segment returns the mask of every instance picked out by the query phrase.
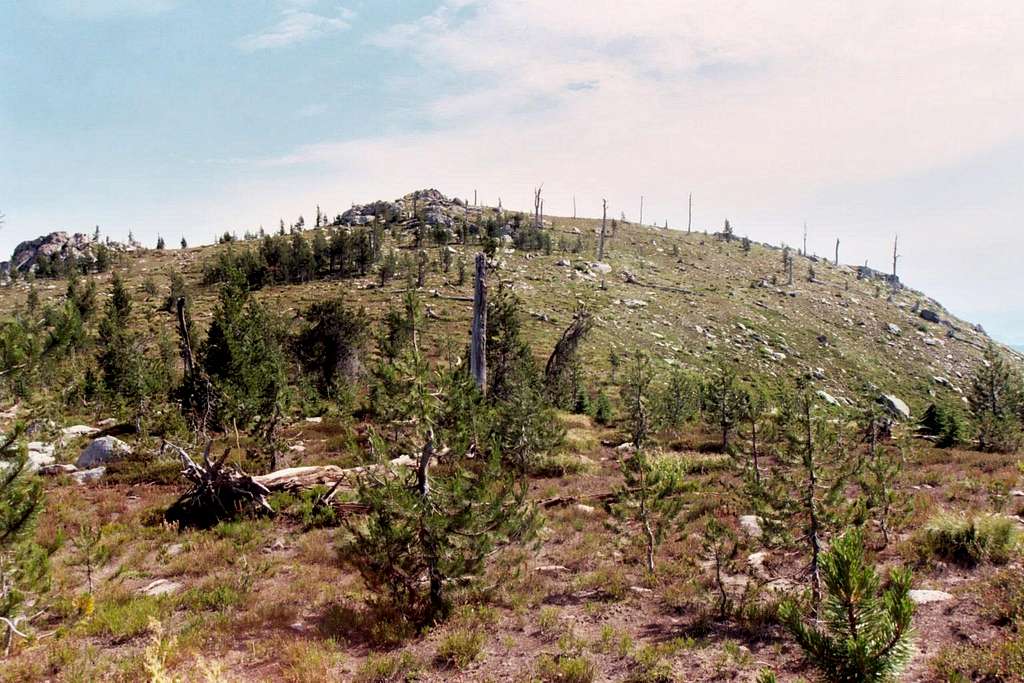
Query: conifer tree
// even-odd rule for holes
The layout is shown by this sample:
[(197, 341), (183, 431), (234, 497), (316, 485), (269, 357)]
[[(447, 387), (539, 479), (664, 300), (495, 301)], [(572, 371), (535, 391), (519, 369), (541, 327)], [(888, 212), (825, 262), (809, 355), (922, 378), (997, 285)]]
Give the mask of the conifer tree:
[(895, 680), (911, 656), (913, 604), (908, 595), (912, 578), (908, 570), (893, 570), (889, 584), (883, 591), (876, 569), (866, 561), (861, 532), (852, 529), (835, 541), (829, 551), (821, 556), (821, 568), (826, 594), (819, 621), (815, 614), (805, 615), (794, 601), (787, 601), (780, 607), (779, 614), (784, 625), (803, 650), (808, 660), (819, 672), (822, 679), (834, 683), (882, 683)]
[(979, 447), (981, 451), (1012, 452), (1018, 448), (1021, 442), (1021, 433), (1019, 413), (1024, 405), (1022, 400), (1020, 378), (1008, 365), (994, 345), (990, 344), (986, 349), (982, 362), (975, 371), (967, 396), (978, 434)]
[(31, 620), (33, 615), (25, 614), (23, 610), (28, 600), (46, 589), (48, 570), (47, 556), (44, 550), (32, 541), (31, 533), (43, 503), (43, 490), (38, 478), (28, 474), (25, 451), (17, 446), (22, 430), (19, 424), (10, 435), (0, 435), (0, 627), (2, 631), (4, 652), (8, 654), (15, 636), (26, 637), (24, 623)]
[(730, 445), (730, 437), (736, 425), (741, 420), (744, 396), (734, 366), (724, 360), (719, 360), (707, 379), (703, 389), (703, 400), (706, 416), (721, 434), (721, 452), (728, 452)]

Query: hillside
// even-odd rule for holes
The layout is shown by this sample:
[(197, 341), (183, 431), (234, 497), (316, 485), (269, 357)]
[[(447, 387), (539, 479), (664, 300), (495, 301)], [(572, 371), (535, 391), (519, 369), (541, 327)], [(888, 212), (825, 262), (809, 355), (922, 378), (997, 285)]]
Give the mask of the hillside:
[[(654, 451), (678, 464), (692, 485), (683, 514), (665, 537), (656, 575), (644, 571), (642, 534), (609, 507), (631, 453), (627, 411), (618, 397), (624, 370), (612, 363), (639, 350), (649, 354), (658, 387), (674, 368), (705, 379), (726, 363), (750, 384), (805, 379), (839, 431), (842, 456), (867, 453), (862, 433), (849, 426), (884, 395), (906, 402), (911, 416), (898, 415), (885, 446), (904, 463), (894, 486), (893, 540), (883, 548), (871, 521), (872, 556), (880, 567), (912, 566), (917, 593), (917, 644), (903, 681), (976, 680), (1001, 666), (1024, 667), (1000, 648), (1021, 615), (1020, 555), (966, 565), (931, 553), (920, 529), (942, 511), (996, 515), (1016, 531), (1024, 497), (1017, 454), (969, 451), (971, 436), (951, 449), (914, 437), (917, 419), (934, 403), (966, 414), (966, 393), (991, 341), (981, 328), (952, 316), (940, 303), (875, 273), (795, 253), (789, 285), (783, 249), (742, 239), (619, 222), (608, 228), (603, 261), (596, 258), (601, 219), (544, 217), (549, 249), (517, 250), (512, 237), (499, 236), (489, 272), (491, 296), (502, 284), (518, 296), (522, 337), (541, 369), (578, 309), (591, 312), (595, 326), (579, 348), (582, 385), (589, 398), (610, 397), (615, 417), (602, 425), (591, 415), (556, 412), (566, 436), (545, 470), (531, 472), (529, 494), (547, 519), (535, 545), (502, 547), (485, 571), (492, 590), (461, 595), (450, 620), (418, 633), (403, 631), (396, 615), (375, 611), (365, 582), (338, 557), (344, 533), (338, 521), (310, 523), (312, 498), (298, 493), (275, 493), (276, 517), (223, 522), (209, 529), (181, 531), (161, 521), (164, 510), (185, 490), (177, 460), (160, 457), (161, 439), (185, 439), (171, 402), (155, 404), (151, 432), (135, 433), (130, 407), (78, 396), (94, 352), (91, 346), (44, 358), (38, 385), (21, 397), (0, 396), (0, 432), (24, 420), (35, 450), (72, 464), (96, 436), (117, 437), (134, 450), (133, 458), (92, 477), (45, 476), (46, 505), (35, 536), (52, 554), (53, 588), (33, 639), (17, 639), (13, 656), (0, 667), (0, 680), (137, 680), (165, 668), (189, 681), (214, 667), (224, 680), (752, 681), (768, 666), (785, 682), (815, 675), (773, 615), (782, 595), (800, 592), (806, 559), (798, 542), (769, 540), (743, 492), (747, 430), (736, 426), (738, 452), (718, 453), (715, 425), (695, 417), (653, 435)], [(446, 245), (424, 242), (429, 262), (421, 288), (406, 271), (383, 283), (376, 265), (363, 275), (325, 276), (294, 284), (266, 284), (251, 294), (293, 335), (303, 328), (310, 305), (337, 298), (368, 313), (375, 335), (411, 287), (418, 290), (425, 320), (417, 342), (438, 364), (466, 353), (473, 314), (472, 259), (482, 245), (459, 235), (460, 225), (508, 216), (491, 207), (472, 207), (426, 191), (391, 202), (378, 202), (341, 214), (325, 234), (372, 225), (374, 214), (391, 216), (381, 252), (394, 249), (405, 269), (416, 255), (405, 214), (425, 212), (422, 223), (445, 232)], [(216, 245), (116, 252), (110, 270), (79, 278), (96, 282), (103, 308), (114, 272), (122, 277), (133, 300), (126, 329), (154, 355), (168, 348), (178, 375), (176, 314), (166, 305), (172, 274), (183, 275), (198, 339), (206, 335), (222, 288), (207, 275), (222, 257), (257, 249), (260, 241), (241, 239)], [(278, 468), (328, 464), (349, 467), (376, 462), (371, 432), (392, 433), (371, 407), (363, 378), (352, 402), (299, 398), (291, 402), (280, 426)], [(13, 320), (37, 295), (39, 310), (64, 303), (67, 279), (20, 278), (0, 289), (0, 319)], [(714, 560), (702, 534), (706, 516), (720, 515), (734, 535), (723, 584), (715, 584)], [(223, 449), (230, 461), (254, 467), (259, 435), (235, 428), (215, 433), (215, 453)], [(83, 562), (82, 520), (103, 530), (94, 558)], [(723, 585), (738, 610), (730, 619), (715, 614), (715, 593)], [(865, 488), (860, 470), (843, 488), (852, 501)], [(1017, 608), (992, 606), (991, 593)], [(1020, 355), (1000, 347), (1017, 369)], [(342, 498), (359, 510), (353, 491)], [(101, 333), (87, 321), (90, 341)]]

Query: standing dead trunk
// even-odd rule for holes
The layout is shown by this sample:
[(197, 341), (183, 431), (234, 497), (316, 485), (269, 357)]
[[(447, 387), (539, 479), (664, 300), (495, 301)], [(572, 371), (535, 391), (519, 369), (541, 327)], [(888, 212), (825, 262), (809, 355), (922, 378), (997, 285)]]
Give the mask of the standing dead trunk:
[(644, 200), (644, 196), (641, 194), (640, 202), (639, 225), (643, 226), (643, 220)]
[(835, 256), (834, 265), (838, 267), (839, 263), (839, 253), (840, 241), (837, 237), (835, 251)]
[(472, 334), (470, 357), (470, 370), (478, 387), (482, 393), (486, 392), (487, 373), (486, 364), (487, 305), (486, 296), (486, 256), (482, 253), (478, 253), (475, 258), (474, 307), (473, 311)]
[(186, 314), (186, 301), (184, 297), (179, 297), (176, 302), (180, 338), (182, 347), (181, 351), (183, 359), (185, 372), (186, 376), (192, 376), (194, 371), (194, 356), (191, 345), (190, 334)]
[(603, 198), (603, 212), (602, 221), (599, 239), (598, 261), (604, 261), (604, 252), (607, 216), (607, 200)]
[(689, 193), (688, 202), (688, 214), (687, 233), (690, 234), (692, 227), (692, 193)]
[(898, 253), (898, 233), (894, 239), (893, 256), (892, 277), (895, 284), (897, 277), (897, 264), (899, 256)]

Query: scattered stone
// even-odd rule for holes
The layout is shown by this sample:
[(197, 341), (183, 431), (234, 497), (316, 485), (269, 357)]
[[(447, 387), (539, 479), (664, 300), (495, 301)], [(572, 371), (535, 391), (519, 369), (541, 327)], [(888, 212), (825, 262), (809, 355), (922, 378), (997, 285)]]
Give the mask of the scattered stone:
[(61, 430), (61, 443), (64, 444), (74, 439), (84, 436), (88, 436), (99, 432), (99, 429), (86, 425), (74, 425)]
[(594, 262), (589, 264), (591, 270), (603, 274), (607, 274), (611, 272), (612, 268), (609, 264), (601, 262)]
[(1020, 490), (1012, 490), (1009, 495), (1013, 497), (1024, 497), (1024, 491)]
[(106, 467), (104, 466), (99, 466), (91, 469), (80, 470), (70, 473), (70, 476), (79, 484), (84, 484), (97, 481), (102, 478), (105, 473)]
[(544, 574), (550, 574), (567, 573), (571, 571), (568, 568), (562, 565), (545, 565), (539, 566), (535, 569), (536, 572)]
[(639, 594), (649, 594), (653, 593), (653, 590), (648, 588), (637, 586), (631, 586), (630, 589), (633, 592)]
[(921, 589), (908, 590), (908, 597), (916, 604), (926, 604), (938, 602), (945, 602), (954, 599), (953, 595), (944, 591)]
[(748, 535), (753, 538), (761, 538), (763, 535), (763, 531), (761, 525), (761, 518), (755, 515), (744, 515), (739, 517), (739, 523), (742, 530)]
[(161, 578), (153, 581), (143, 588), (141, 592), (148, 596), (155, 597), (177, 593), (182, 588), (182, 584), (165, 578)]
[(56, 476), (64, 474), (70, 474), (78, 471), (74, 465), (70, 464), (65, 464), (58, 463), (39, 467), (39, 474), (47, 476)]
[(51, 465), (55, 462), (54, 453), (55, 448), (53, 444), (42, 442), (29, 442), (27, 445), (27, 470), (34, 472), (45, 466)]
[(184, 544), (180, 543), (175, 543), (170, 545), (166, 548), (165, 552), (168, 557), (174, 557), (179, 555), (183, 553), (185, 549)]
[(887, 330), (891, 335), (896, 336), (900, 336), (902, 332), (901, 328), (897, 325), (890, 323), (887, 326)]
[(818, 390), (816, 393), (818, 397), (830, 405), (839, 406), (840, 402), (834, 397), (828, 393), (823, 390)]
[(768, 551), (759, 551), (748, 556), (747, 563), (754, 575), (760, 578), (768, 578), (768, 573), (764, 565), (764, 564), (768, 556)]
[(941, 323), (942, 320), (938, 313), (929, 309), (923, 309), (919, 311), (919, 316), (923, 319), (929, 322), (936, 323), (936, 324)]
[(911, 412), (906, 403), (899, 398), (893, 395), (882, 395), (878, 400), (893, 416), (903, 420), (908, 420), (911, 416)]
[(322, 423), (323, 418), (319, 416), (315, 417), (309, 417), (305, 418), (306, 423), (318, 424)]
[(93, 440), (79, 456), (76, 462), (77, 467), (81, 469), (93, 468), (119, 460), (126, 456), (131, 454), (132, 450), (127, 444), (112, 436), (105, 436)]
[(626, 307), (631, 309), (642, 308), (647, 306), (647, 302), (643, 300), (637, 299), (627, 299), (622, 302)]
[(580, 513), (590, 515), (596, 513), (596, 509), (592, 506), (580, 503), (577, 503), (574, 507), (575, 510)]

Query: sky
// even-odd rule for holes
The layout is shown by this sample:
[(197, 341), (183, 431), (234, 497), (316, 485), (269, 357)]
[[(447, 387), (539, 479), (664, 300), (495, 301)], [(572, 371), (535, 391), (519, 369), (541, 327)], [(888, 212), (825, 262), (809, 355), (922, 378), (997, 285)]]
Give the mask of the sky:
[(55, 230), (100, 232), (123, 241), (130, 230), (145, 243), (209, 242), (226, 230), (239, 232), (315, 214), (317, 204), (332, 214), (359, 203), (427, 188), (529, 210), (533, 188), (543, 182), (546, 213), (569, 215), (574, 195), (581, 215), (599, 216), (601, 201), (635, 221), (643, 194), (646, 219), (685, 228), (688, 193), (693, 193), (694, 227), (716, 230), (727, 217), (740, 235), (799, 246), (806, 221), (810, 251), (830, 256), (839, 238), (841, 261), (888, 270), (894, 235), (899, 234), (901, 278), (1005, 342), (1024, 345), (1024, 297), (1019, 296), (1024, 249), (1024, 3), (1008, 0), (791, 0), (785, 3), (726, 0), (561, 1), (521, 0), (0, 0), (0, 213), (0, 254), (5, 258), (18, 242)]

